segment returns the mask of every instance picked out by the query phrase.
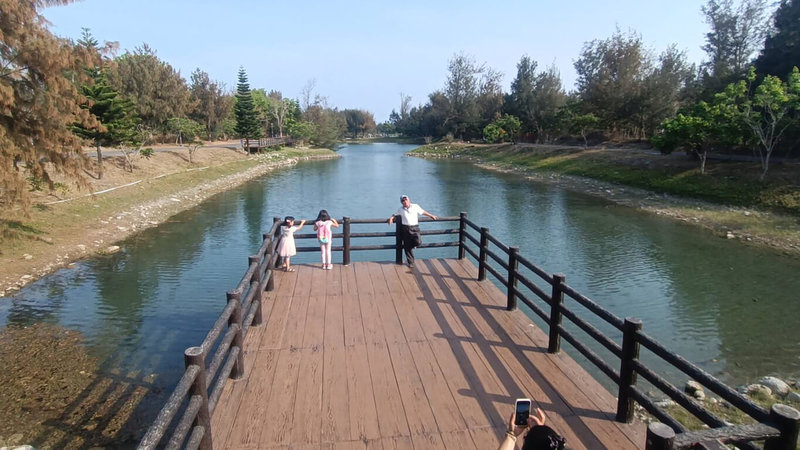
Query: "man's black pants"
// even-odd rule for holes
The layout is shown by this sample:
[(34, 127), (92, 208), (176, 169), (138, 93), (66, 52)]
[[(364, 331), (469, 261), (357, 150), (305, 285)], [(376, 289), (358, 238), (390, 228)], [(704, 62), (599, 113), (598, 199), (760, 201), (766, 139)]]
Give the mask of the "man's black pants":
[(401, 225), (401, 239), (407, 263), (410, 265), (414, 264), (414, 248), (420, 245), (421, 241), (421, 236), (419, 226), (415, 225), (411, 226), (405, 225)]

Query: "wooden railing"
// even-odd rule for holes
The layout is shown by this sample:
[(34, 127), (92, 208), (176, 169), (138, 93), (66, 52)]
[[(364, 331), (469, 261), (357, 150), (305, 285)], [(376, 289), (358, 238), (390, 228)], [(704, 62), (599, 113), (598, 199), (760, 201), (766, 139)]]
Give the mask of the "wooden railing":
[(280, 137), (276, 138), (254, 138), (248, 139), (244, 138), (240, 139), (240, 144), (243, 149), (252, 148), (264, 148), (277, 146), (282, 145), (289, 145), (293, 144), (296, 140), (292, 138), (288, 137)]
[[(210, 421), (227, 378), (240, 379), (245, 372), (242, 345), (250, 326), (260, 325), (262, 321), (261, 292), (273, 290), (274, 284), (273, 270), (277, 257), (275, 250), (277, 242), (275, 238), (279, 229), (279, 222), (275, 221), (269, 232), (263, 236), (263, 243), (256, 255), (248, 257), (248, 268), (237, 287), (227, 293), (227, 304), (200, 346), (187, 348), (184, 354), (186, 369), (183, 376), (140, 443), (138, 449), (154, 449), (160, 444), (166, 432), (171, 430), (171, 436), (165, 447), (170, 450), (183, 447), (194, 449), (209, 449), (213, 448)], [(180, 411), (180, 418), (177, 423), (172, 423)]]
[[(519, 248), (506, 246), (491, 234), (488, 228), (477, 226), (462, 212), (459, 217), (440, 217), (438, 222), (458, 222), (458, 228), (421, 231), (423, 236), (442, 235), (458, 235), (457, 241), (424, 243), (419, 248), (458, 247), (458, 258), (473, 257), (477, 263), (479, 280), (485, 280), (489, 274), (507, 290), (507, 310), (515, 310), (520, 300), (547, 324), (549, 334), (548, 353), (560, 352), (562, 337), (619, 387), (616, 419), (621, 422), (633, 421), (634, 401), (638, 403), (660, 421), (648, 426), (646, 449), (720, 448), (721, 443), (730, 443), (746, 449), (757, 448), (751, 441), (764, 441), (765, 450), (787, 450), (796, 448), (800, 429), (800, 412), (788, 406), (777, 404), (767, 411), (690, 362), (668, 350), (642, 331), (643, 325), (638, 319), (617, 317), (568, 285), (563, 274), (549, 274), (519, 254)], [(273, 269), (278, 263), (275, 250), (279, 236), (280, 218), (276, 217), (257, 255), (248, 258), (249, 267), (237, 288), (227, 294), (228, 304), (201, 346), (188, 348), (185, 353), (186, 369), (184, 375), (140, 444), (139, 449), (151, 449), (157, 446), (182, 407), (183, 412), (166, 448), (211, 448), (210, 419), (226, 379), (241, 377), (244, 371), (241, 346), (249, 326), (261, 324), (261, 292), (273, 288)], [(729, 426), (644, 364), (639, 355), (642, 347), (699, 383), (759, 423), (751, 425)], [(344, 216), (340, 233), (333, 234), (334, 241), (341, 239), (341, 245), (332, 247), (333, 251), (341, 252), (343, 265), (350, 264), (351, 252), (365, 250), (395, 250), (395, 263), (402, 264), (402, 249), (400, 245), (399, 219), (395, 231), (352, 233), (351, 225), (387, 223), (385, 219), (352, 219)], [(636, 383), (639, 375), (711, 428), (700, 431), (691, 431), (657, 405)], [(618, 359), (615, 369), (562, 324), (565, 318)], [(577, 314), (581, 309), (621, 333), (621, 343), (616, 342)], [(394, 244), (351, 245), (353, 238), (383, 238), (394, 237)], [(296, 239), (315, 239), (315, 233), (295, 234)], [(298, 247), (298, 252), (319, 251), (319, 246)], [(209, 363), (206, 359), (211, 348), (218, 349)], [(221, 341), (222, 330), (228, 328)]]

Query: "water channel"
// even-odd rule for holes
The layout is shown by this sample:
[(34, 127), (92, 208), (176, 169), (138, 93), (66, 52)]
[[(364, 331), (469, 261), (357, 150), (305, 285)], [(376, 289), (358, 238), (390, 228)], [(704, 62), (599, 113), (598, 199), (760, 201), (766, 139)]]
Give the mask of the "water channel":
[[(457, 216), (462, 210), (506, 244), (519, 246), (521, 253), (550, 273), (564, 272), (568, 283), (618, 316), (641, 318), (646, 332), (667, 346), (730, 384), (742, 383), (762, 375), (788, 376), (800, 374), (800, 315), (796, 311), (800, 280), (800, 261), (713, 236), (693, 227), (612, 204), (603, 199), (523, 180), (519, 176), (490, 172), (459, 161), (428, 161), (403, 155), (414, 147), (395, 144), (348, 145), (339, 150), (340, 159), (302, 163), (276, 172), (219, 195), (157, 227), (142, 232), (121, 243), (121, 253), (89, 259), (37, 281), (12, 296), (0, 299), (0, 326), (46, 322), (81, 331), (92, 354), (101, 360), (103, 369), (156, 375), (155, 385), (166, 396), (183, 371), (182, 350), (201, 341), (225, 304), (225, 291), (235, 286), (246, 268), (247, 256), (255, 253), (274, 216), (314, 217), (324, 207), (335, 217), (386, 218), (399, 207), (399, 195), (406, 194), (429, 211), (442, 216)], [(455, 257), (455, 249), (419, 250), (419, 257)], [(376, 254), (355, 253), (353, 259), (392, 259), (393, 253)], [(293, 263), (317, 262), (318, 253), (298, 254)]]

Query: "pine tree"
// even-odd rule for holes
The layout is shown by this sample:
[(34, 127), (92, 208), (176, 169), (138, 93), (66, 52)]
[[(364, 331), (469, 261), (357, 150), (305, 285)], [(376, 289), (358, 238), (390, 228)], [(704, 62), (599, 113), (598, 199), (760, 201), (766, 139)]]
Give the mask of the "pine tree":
[(256, 113), (248, 81), (247, 75), (244, 68), (240, 67), (238, 75), (238, 81), (235, 106), (234, 107), (234, 112), (236, 119), (236, 125), (235, 130), (239, 137), (245, 139), (245, 146), (249, 148), (249, 140), (252, 138), (261, 138), (261, 132)]
[(800, 67), (800, 0), (783, 0), (776, 11), (774, 18), (774, 30), (766, 37), (764, 48), (756, 61), (757, 72), (761, 75), (772, 75), (777, 76), (785, 80), (796, 66)]
[(84, 138), (92, 141), (96, 148), (98, 167), (98, 178), (103, 179), (102, 145), (125, 143), (133, 139), (138, 118), (135, 114), (135, 108), (132, 101), (122, 96), (110, 85), (105, 70), (100, 68), (86, 69), (93, 82), (82, 86), (80, 91), (89, 101), (83, 104), (82, 108), (86, 109), (99, 121), (99, 126), (88, 128), (77, 124), (73, 129), (76, 134)]

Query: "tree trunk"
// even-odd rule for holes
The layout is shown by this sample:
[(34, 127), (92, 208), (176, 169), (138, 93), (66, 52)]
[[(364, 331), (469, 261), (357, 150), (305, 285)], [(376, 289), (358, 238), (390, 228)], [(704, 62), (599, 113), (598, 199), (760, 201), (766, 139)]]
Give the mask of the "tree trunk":
[(98, 167), (98, 179), (103, 179), (103, 168), (102, 153), (101, 146), (99, 142), (96, 142), (96, 148)]
[(705, 175), (705, 168), (707, 157), (707, 152), (705, 151), (701, 151), (703, 152), (698, 152), (698, 156), (699, 156), (701, 162), (700, 167), (700, 171), (701, 175)]

